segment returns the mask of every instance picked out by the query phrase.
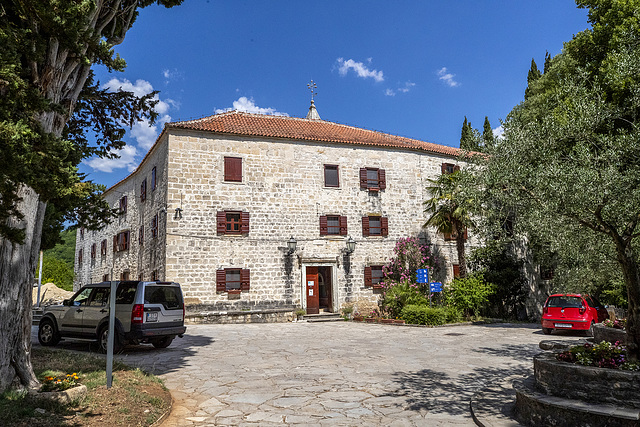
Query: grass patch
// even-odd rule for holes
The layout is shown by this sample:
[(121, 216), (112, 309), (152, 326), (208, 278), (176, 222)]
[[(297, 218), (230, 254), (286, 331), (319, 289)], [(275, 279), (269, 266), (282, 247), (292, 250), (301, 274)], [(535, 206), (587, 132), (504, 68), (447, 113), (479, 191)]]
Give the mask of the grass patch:
[(113, 370), (113, 383), (111, 389), (106, 389), (106, 363), (103, 357), (62, 350), (39, 348), (32, 348), (32, 362), (35, 374), (41, 380), (46, 376), (54, 376), (76, 372), (80, 378), (78, 382), (87, 386), (88, 392), (85, 397), (69, 405), (62, 405), (52, 402), (34, 398), (24, 393), (12, 391), (0, 395), (0, 426), (78, 426), (101, 425), (128, 426), (132, 425), (146, 426), (151, 425), (170, 409), (171, 397), (159, 378), (149, 375), (138, 369), (131, 368), (120, 362), (114, 361)]

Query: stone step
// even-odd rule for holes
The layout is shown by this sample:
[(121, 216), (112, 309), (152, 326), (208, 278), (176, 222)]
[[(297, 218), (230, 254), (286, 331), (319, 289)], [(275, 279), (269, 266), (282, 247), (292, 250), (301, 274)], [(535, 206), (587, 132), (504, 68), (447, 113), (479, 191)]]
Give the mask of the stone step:
[(544, 394), (536, 390), (533, 378), (522, 381), (514, 381), (513, 385), (516, 392), (516, 410), (519, 419), (528, 425), (547, 426), (554, 425), (589, 425), (594, 427), (607, 426), (638, 426), (640, 422), (640, 410), (632, 408), (627, 408), (610, 404), (587, 403), (582, 401)]
[(323, 322), (340, 321), (344, 321), (343, 317), (338, 313), (321, 313), (319, 314), (308, 314), (303, 316), (303, 320), (305, 320), (308, 322)]

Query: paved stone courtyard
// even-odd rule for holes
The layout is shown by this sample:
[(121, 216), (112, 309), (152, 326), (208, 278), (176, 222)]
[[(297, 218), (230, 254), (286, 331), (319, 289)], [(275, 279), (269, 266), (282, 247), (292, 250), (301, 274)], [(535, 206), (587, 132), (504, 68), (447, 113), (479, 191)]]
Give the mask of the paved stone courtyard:
[[(189, 325), (184, 339), (177, 338), (168, 349), (157, 350), (150, 346), (129, 346), (118, 358), (127, 364), (138, 366), (163, 378), (174, 399), (174, 410), (162, 426), (217, 425), (254, 425), (286, 424), (346, 426), (369, 425), (401, 426), (474, 425), (468, 403), (475, 392), (506, 377), (532, 374), (532, 356), (539, 352), (538, 343), (545, 338), (537, 324), (496, 324), (430, 328), (341, 322), (319, 323), (294, 323), (222, 325)], [(62, 347), (77, 348), (78, 344), (60, 343)], [(574, 340), (575, 336), (566, 335), (553, 338)]]

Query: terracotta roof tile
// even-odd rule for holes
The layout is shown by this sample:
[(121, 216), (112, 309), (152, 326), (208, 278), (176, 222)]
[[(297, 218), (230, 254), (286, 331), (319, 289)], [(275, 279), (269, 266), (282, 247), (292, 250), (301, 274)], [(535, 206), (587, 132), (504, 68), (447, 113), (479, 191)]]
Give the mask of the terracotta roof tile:
[(359, 128), (326, 121), (280, 116), (253, 114), (235, 110), (195, 120), (169, 123), (165, 127), (170, 128), (188, 129), (243, 136), (282, 138), (299, 140), (398, 148), (422, 151), (450, 156), (459, 156), (462, 152), (457, 148), (451, 147)]

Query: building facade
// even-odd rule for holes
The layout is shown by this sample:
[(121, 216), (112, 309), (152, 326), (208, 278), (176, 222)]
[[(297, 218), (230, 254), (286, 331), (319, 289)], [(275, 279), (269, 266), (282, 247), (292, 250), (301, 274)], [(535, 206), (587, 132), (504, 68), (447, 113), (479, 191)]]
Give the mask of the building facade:
[[(114, 279), (172, 280), (182, 284), (188, 312), (210, 319), (230, 313), (253, 315), (288, 313), (300, 307), (310, 313), (337, 312), (346, 305), (354, 305), (357, 311), (364, 312), (377, 304), (379, 290), (377, 286), (382, 266), (391, 259), (397, 239), (416, 235), (435, 246), (444, 263), (439, 280), (451, 280), (457, 260), (454, 242), (446, 242), (444, 236), (422, 228), (427, 219), (423, 206), (429, 181), (455, 167), (458, 149), (320, 120), (316, 115), (306, 119), (252, 114), (233, 111), (197, 120), (167, 124), (156, 142), (134, 173), (104, 192), (105, 199), (121, 212), (112, 223), (99, 231), (78, 231), (76, 254), (76, 285)], [(292, 253), (287, 244), (295, 240), (296, 246)], [(350, 252), (348, 241), (355, 242), (355, 248)]]

